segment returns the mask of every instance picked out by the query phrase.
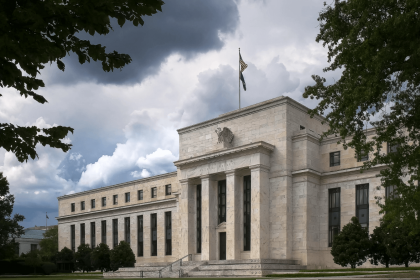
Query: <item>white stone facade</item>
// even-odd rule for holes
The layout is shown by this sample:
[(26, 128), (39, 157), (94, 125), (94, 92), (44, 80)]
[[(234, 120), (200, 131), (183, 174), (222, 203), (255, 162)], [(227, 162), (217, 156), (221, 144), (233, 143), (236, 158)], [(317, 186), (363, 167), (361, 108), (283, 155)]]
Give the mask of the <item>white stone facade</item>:
[[(85, 242), (90, 243), (90, 222), (96, 222), (96, 244), (101, 242), (101, 221), (107, 220), (107, 243), (112, 249), (112, 219), (118, 219), (118, 240), (124, 240), (124, 218), (130, 217), (131, 246), (137, 258), (137, 263), (158, 262), (172, 262), (191, 253), (194, 261), (218, 260), (226, 254), (226, 260), (264, 259), (295, 260), (309, 268), (336, 267), (332, 260), (328, 243), (329, 215), (328, 189), (337, 188), (341, 189), (340, 224), (342, 228), (356, 213), (356, 185), (369, 183), (369, 231), (379, 224), (379, 209), (375, 202), (375, 196), (384, 196), (383, 190), (376, 190), (380, 183), (376, 175), (379, 168), (360, 173), (359, 169), (363, 162), (358, 162), (352, 149), (344, 150), (342, 146), (337, 144), (338, 138), (329, 138), (319, 141), (319, 135), (327, 129), (320, 117), (309, 118), (306, 107), (287, 97), (280, 97), (224, 114), (216, 118), (178, 130), (179, 136), (179, 160), (174, 163), (177, 168), (175, 172), (59, 197), (59, 248), (71, 247), (70, 232), (71, 225), (75, 225), (75, 246), (80, 245), (80, 224), (85, 223)], [(251, 176), (251, 241), (250, 250), (244, 252), (244, 176)], [(218, 183), (226, 179), (226, 221), (218, 224)], [(165, 254), (165, 213), (170, 211), (172, 215), (171, 241), (172, 251), (170, 255)], [(151, 239), (150, 218), (152, 213), (157, 213), (157, 256), (151, 256)], [(143, 215), (144, 255), (137, 257), (137, 219), (138, 215)], [(201, 252), (198, 252), (197, 239), (197, 185), (201, 185)], [(233, 134), (223, 143), (216, 132), (217, 128), (228, 128)], [(340, 165), (330, 167), (330, 153), (340, 151)], [(226, 248), (220, 246), (221, 232), (226, 232)], [(157, 187), (157, 197), (151, 198), (152, 187)], [(143, 200), (138, 200), (137, 190), (143, 190)], [(124, 195), (130, 191), (130, 202), (124, 202)], [(112, 205), (113, 195), (118, 195), (118, 204)], [(164, 188), (171, 184), (171, 194), (167, 195)], [(102, 207), (101, 198), (106, 197), (106, 206)], [(95, 199), (96, 207), (91, 209), (91, 199)], [(80, 209), (81, 201), (85, 201), (85, 210)], [(74, 212), (70, 211), (72, 202), (76, 206)], [(371, 138), (373, 132), (367, 131)]]

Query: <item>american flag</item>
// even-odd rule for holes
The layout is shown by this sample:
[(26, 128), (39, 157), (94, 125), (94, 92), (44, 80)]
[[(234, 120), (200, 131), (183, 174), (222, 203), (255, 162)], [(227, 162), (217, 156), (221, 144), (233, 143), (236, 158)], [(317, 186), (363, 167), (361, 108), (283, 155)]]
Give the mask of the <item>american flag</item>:
[(239, 71), (243, 72), (248, 66), (243, 60), (240, 54), (239, 53), (240, 57), (240, 60), (241, 70)]

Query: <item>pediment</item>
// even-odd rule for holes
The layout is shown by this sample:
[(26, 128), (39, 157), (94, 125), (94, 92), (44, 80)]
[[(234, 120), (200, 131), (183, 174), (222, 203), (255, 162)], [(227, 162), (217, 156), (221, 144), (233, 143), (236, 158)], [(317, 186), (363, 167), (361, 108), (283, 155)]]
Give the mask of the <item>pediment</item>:
[(216, 228), (217, 229), (226, 229), (226, 222), (223, 222), (219, 224)]

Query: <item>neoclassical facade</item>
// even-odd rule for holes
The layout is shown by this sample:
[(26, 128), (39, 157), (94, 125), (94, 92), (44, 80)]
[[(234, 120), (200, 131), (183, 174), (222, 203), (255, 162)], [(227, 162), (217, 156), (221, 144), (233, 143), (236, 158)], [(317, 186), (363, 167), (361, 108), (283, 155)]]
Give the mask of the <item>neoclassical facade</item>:
[[(358, 216), (363, 226), (368, 227), (370, 232), (379, 224), (379, 209), (375, 202), (375, 196), (384, 196), (383, 190), (379, 189), (380, 181), (376, 176), (378, 168), (361, 173), (360, 168), (369, 155), (356, 158), (353, 149), (344, 150), (337, 137), (326, 138), (320, 142), (320, 134), (328, 128), (321, 123), (321, 117), (309, 118), (308, 108), (288, 97), (281, 96), (261, 103), (220, 115), (219, 117), (178, 130), (179, 136), (179, 160), (174, 163), (178, 171), (59, 197), (59, 249), (66, 246), (75, 250), (82, 242), (94, 246), (102, 242), (108, 244), (112, 248), (122, 240), (128, 241), (136, 256), (137, 264), (154, 263), (170, 263), (191, 253), (193, 261), (242, 260), (292, 260), (309, 268), (336, 267), (330, 254), (331, 238), (354, 216)], [(368, 137), (374, 132), (367, 130)]]

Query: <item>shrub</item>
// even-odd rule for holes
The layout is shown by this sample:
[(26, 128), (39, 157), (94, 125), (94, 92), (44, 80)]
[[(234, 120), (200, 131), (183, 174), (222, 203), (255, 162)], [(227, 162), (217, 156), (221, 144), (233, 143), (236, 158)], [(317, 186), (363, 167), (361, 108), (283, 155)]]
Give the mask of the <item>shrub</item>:
[(110, 255), (110, 266), (113, 271), (118, 270), (118, 268), (123, 267), (134, 267), (135, 260), (135, 256), (130, 246), (127, 242), (123, 241), (121, 241), (115, 248), (111, 250)]
[(352, 269), (357, 267), (356, 266), (361, 265), (365, 262), (369, 253), (369, 248), (370, 244), (367, 229), (362, 228), (359, 222), (357, 217), (352, 217), (351, 222), (344, 226), (341, 232), (334, 238), (331, 251), (332, 256), (335, 263), (340, 265), (344, 267), (350, 265)]
[(40, 254), (38, 249), (36, 249), (31, 251), (26, 254), (25, 263), (27, 265), (34, 268), (34, 273), (36, 273), (36, 268), (40, 266), (42, 262)]
[(106, 272), (110, 270), (110, 250), (108, 245), (101, 243), (96, 247), (94, 248), (91, 254), (91, 256), (92, 266), (96, 268), (101, 270), (101, 272), (105, 271)]
[(385, 244), (385, 240), (387, 231), (387, 224), (383, 222), (381, 222), (380, 226), (375, 228), (370, 236), (370, 244), (371, 242), (369, 254), (370, 259), (370, 263), (376, 265), (379, 263), (386, 266), (388, 269), (390, 262), (391, 258), (388, 252), (387, 248)]
[(77, 252), (75, 253), (75, 257), (76, 265), (78, 269), (83, 271), (83, 272), (87, 271), (92, 271), (93, 269), (91, 263), (91, 254), (92, 250), (88, 244), (82, 244), (77, 248)]
[(52, 273), (54, 273), (58, 271), (57, 268), (56, 264), (49, 262), (43, 262), (41, 265), (42, 271), (43, 269), (44, 274), (49, 275)]

